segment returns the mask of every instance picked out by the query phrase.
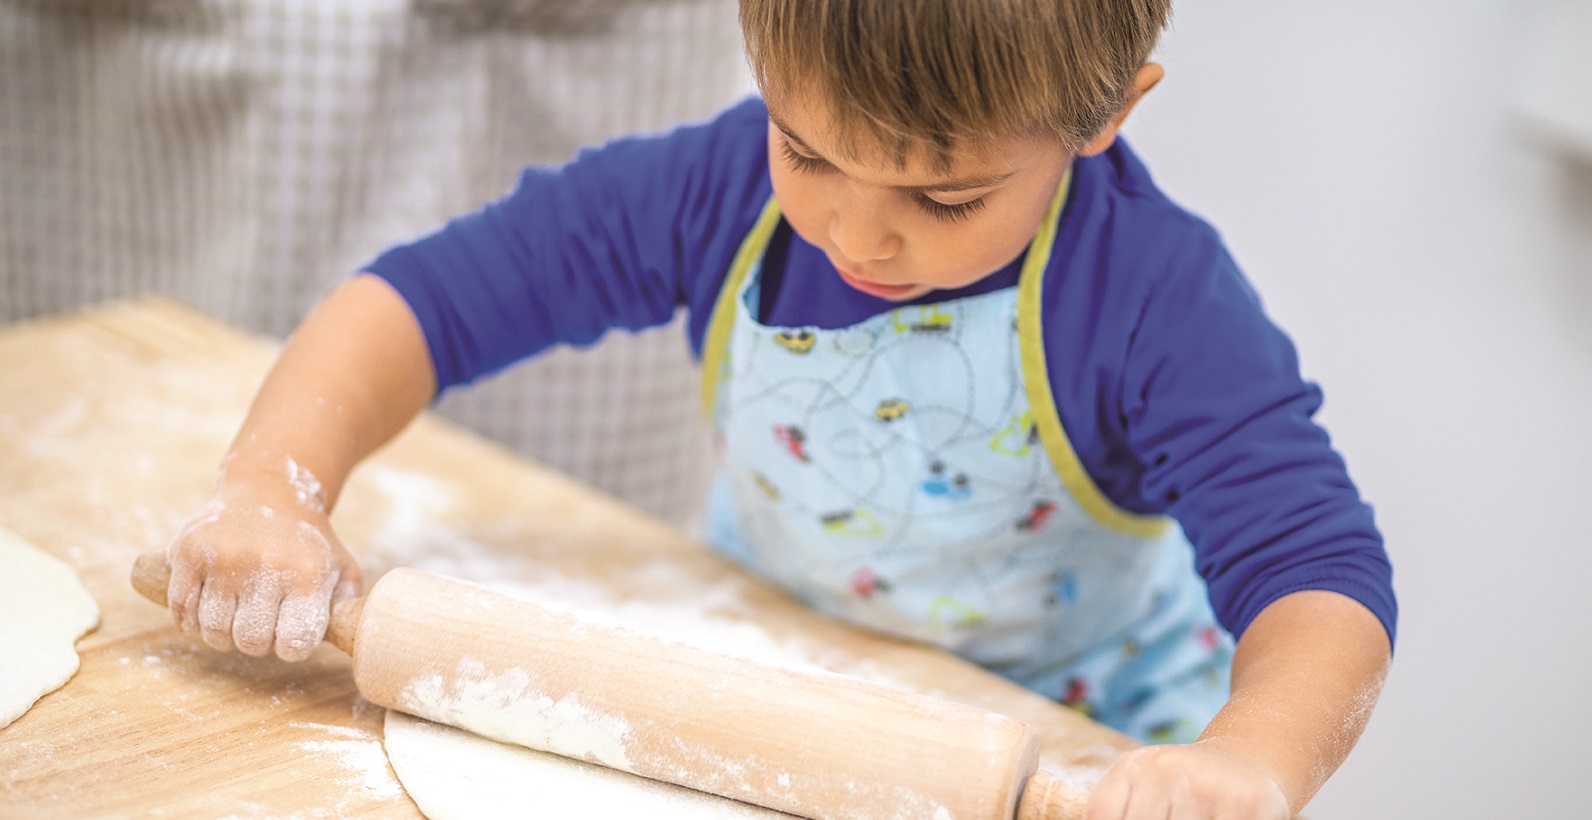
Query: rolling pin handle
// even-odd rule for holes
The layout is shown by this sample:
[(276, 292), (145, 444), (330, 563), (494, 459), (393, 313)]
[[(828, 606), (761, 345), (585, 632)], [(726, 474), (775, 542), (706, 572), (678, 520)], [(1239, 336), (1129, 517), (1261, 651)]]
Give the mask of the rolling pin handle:
[(132, 568), (131, 579), (133, 588), (151, 602), (164, 607), (168, 604), (167, 596), (170, 577), (170, 572), (165, 553), (161, 551), (151, 551), (139, 555)]
[[(168, 590), (171, 572), (165, 552), (156, 550), (143, 553), (135, 560), (131, 573), (131, 582), (134, 589), (151, 602), (164, 607), (168, 605)], [(337, 602), (332, 608), (325, 639), (352, 657), (354, 651), (357, 628), (363, 609), (365, 598), (357, 598)]]
[(1083, 820), (1088, 797), (1078, 792), (1043, 770), (1037, 770), (1030, 778), (1022, 793), (1017, 810), (1016, 820)]

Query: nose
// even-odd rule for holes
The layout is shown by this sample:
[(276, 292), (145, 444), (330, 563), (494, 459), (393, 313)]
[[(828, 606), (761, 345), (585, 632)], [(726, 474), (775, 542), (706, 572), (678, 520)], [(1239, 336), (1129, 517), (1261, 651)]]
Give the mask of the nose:
[(882, 202), (884, 192), (850, 190), (843, 194), (831, 215), (829, 227), (829, 237), (836, 250), (847, 259), (859, 263), (864, 263), (888, 259), (900, 250), (902, 240), (891, 225), (886, 204)]

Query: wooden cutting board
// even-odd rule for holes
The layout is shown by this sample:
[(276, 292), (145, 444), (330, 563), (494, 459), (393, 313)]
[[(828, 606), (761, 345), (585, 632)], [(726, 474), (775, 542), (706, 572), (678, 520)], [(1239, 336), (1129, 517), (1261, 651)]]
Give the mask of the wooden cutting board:
[[(164, 612), (135, 595), (125, 579), (138, 553), (162, 547), (207, 496), (217, 464), (276, 349), (166, 300), (151, 298), (0, 328), (0, 523), (73, 566), (102, 608), (102, 626), (79, 643), (83, 667), (71, 681), (0, 733), (0, 816), (185, 815), (418, 816), (388, 767), (380, 743), (381, 710), (356, 697), (346, 657), (326, 646), (302, 665), (214, 652), (173, 630)], [(621, 613), (727, 628), (837, 671), (891, 683), (1009, 714), (1034, 726), (1042, 738), (1042, 767), (1085, 788), (1133, 742), (1070, 711), (939, 651), (862, 632), (809, 612), (769, 587), (747, 578), (677, 530), (429, 416), (355, 473), (332, 520), (373, 577), (397, 564), (414, 564), (464, 577), (510, 573), (551, 597), (615, 608)]]

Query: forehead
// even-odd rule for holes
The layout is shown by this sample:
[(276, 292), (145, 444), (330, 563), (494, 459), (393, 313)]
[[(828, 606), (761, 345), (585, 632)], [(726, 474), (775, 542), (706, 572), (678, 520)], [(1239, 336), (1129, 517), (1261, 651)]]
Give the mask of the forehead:
[(1039, 136), (948, 139), (938, 143), (925, 138), (884, 133), (860, 116), (843, 121), (821, 106), (803, 105), (800, 98), (768, 103), (771, 126), (805, 151), (817, 155), (856, 178), (899, 186), (930, 187), (961, 180), (986, 181), (991, 177), (1008, 176), (1021, 168), (1045, 147), (1045, 140)]

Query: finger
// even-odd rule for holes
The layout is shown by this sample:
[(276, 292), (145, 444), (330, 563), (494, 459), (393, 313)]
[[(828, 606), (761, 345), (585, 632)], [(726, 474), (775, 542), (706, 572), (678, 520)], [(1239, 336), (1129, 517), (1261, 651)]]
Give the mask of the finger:
[(1167, 799), (1164, 793), (1147, 793), (1142, 790), (1135, 789), (1130, 792), (1127, 805), (1122, 814), (1124, 820), (1171, 820), (1175, 817), (1184, 817), (1178, 813), (1174, 803)]
[(1121, 815), (1124, 820), (1166, 820), (1166, 811), (1157, 805), (1138, 789), (1130, 788)]
[(1196, 800), (1184, 790), (1187, 795), (1184, 799), (1172, 799), (1166, 816), (1178, 820), (1216, 820), (1223, 817), (1255, 817), (1252, 813), (1241, 811), (1226, 811), (1218, 808), (1219, 804), (1211, 801)]
[(282, 660), (299, 661), (306, 659), (320, 642), (326, 630), (329, 618), (329, 600), (324, 592), (301, 595), (292, 595), (283, 600), (276, 626), (276, 653)]
[(225, 651), (233, 648), (232, 634), (237, 600), (225, 584), (218, 580), (210, 579), (205, 582), (199, 594), (198, 609), (199, 630), (205, 643), (215, 649)]
[(275, 639), (279, 608), (282, 602), (280, 585), (274, 573), (260, 572), (250, 578), (240, 598), (232, 629), (233, 638), (240, 651), (252, 656), (263, 656), (270, 653)]
[(191, 634), (198, 629), (198, 604), (200, 591), (202, 586), (199, 572), (189, 562), (179, 562), (172, 565), (172, 570), (168, 583), (167, 595), (168, 607), (175, 625), (180, 631)]
[(1129, 791), (1126, 777), (1120, 772), (1113, 769), (1089, 797), (1085, 813), (1085, 820), (1120, 820), (1126, 816), (1127, 804)]

